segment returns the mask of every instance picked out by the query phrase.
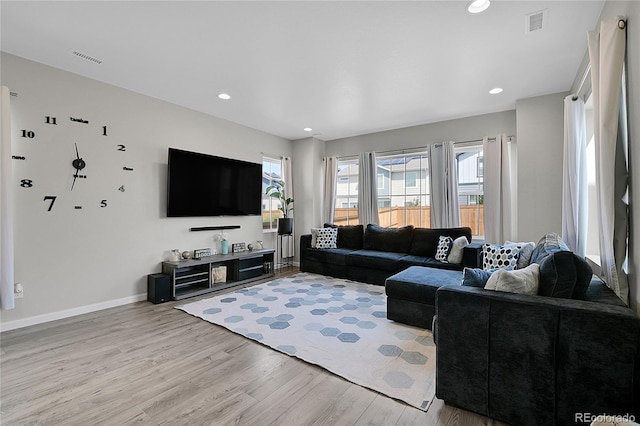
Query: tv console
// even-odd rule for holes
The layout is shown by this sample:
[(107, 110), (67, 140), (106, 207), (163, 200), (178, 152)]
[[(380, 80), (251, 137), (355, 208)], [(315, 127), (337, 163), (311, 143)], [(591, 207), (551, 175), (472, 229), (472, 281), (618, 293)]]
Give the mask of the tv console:
[[(170, 276), (172, 300), (179, 300), (221, 290), (251, 282), (257, 280), (274, 276), (274, 249), (262, 249), (222, 255), (218, 254), (201, 258), (176, 261), (162, 261), (162, 272)], [(213, 274), (220, 267), (226, 267), (226, 279), (222, 282), (215, 282)]]

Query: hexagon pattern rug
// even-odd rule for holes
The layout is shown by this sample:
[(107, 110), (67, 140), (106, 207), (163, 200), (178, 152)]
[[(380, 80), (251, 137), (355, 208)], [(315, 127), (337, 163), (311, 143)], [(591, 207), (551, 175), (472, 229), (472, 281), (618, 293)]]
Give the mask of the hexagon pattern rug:
[(245, 288), (229, 293), (176, 307), (190, 314), (228, 329), (286, 354), (319, 366), (354, 383), (371, 389), (426, 411), (435, 394), (435, 349), (431, 332), (386, 320), (386, 297), (383, 287), (307, 273), (300, 273), (263, 284)]

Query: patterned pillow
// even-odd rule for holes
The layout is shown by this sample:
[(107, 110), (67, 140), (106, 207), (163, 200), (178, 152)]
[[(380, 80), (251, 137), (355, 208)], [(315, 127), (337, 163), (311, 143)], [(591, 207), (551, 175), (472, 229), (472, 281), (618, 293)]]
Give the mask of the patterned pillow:
[(327, 249), (332, 248), (337, 248), (336, 241), (337, 243), (337, 228), (318, 228), (316, 232), (317, 237), (316, 238), (316, 248), (323, 248)]
[(516, 242), (506, 241), (505, 244), (507, 246), (511, 246), (513, 245), (517, 247), (519, 251), (516, 269), (522, 269), (528, 266), (531, 262), (531, 257), (536, 246), (534, 242)]
[(438, 245), (436, 250), (435, 259), (443, 263), (447, 263), (447, 259), (452, 247), (453, 243), (453, 239), (448, 236), (440, 236), (439, 239)]
[(509, 246), (505, 246), (485, 243), (482, 247), (483, 261), (483, 269), (488, 270), (496, 268), (505, 269), (515, 269), (517, 263), (519, 251), (520, 250), (516, 245)]

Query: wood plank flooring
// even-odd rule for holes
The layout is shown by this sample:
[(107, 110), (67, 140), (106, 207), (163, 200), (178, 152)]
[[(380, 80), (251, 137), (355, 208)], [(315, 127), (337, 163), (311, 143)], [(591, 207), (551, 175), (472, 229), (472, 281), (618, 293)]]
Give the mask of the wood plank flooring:
[(124, 424), (191, 425), (501, 425), (496, 422), (473, 413), (448, 406), (437, 399), (426, 413), (351, 383), (320, 368), (280, 353), (173, 308), (184, 301), (155, 305), (144, 301), (0, 334), (0, 425), (120, 425)]

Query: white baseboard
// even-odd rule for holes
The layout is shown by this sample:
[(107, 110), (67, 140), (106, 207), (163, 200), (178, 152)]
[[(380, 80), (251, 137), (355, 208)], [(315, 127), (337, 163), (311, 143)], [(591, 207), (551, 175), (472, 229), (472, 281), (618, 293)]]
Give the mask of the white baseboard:
[(0, 323), (0, 332), (8, 331), (25, 327), (44, 323), (97, 311), (118, 306), (129, 304), (147, 299), (147, 294), (145, 293), (118, 299), (117, 299), (60, 311), (35, 316), (17, 320)]

